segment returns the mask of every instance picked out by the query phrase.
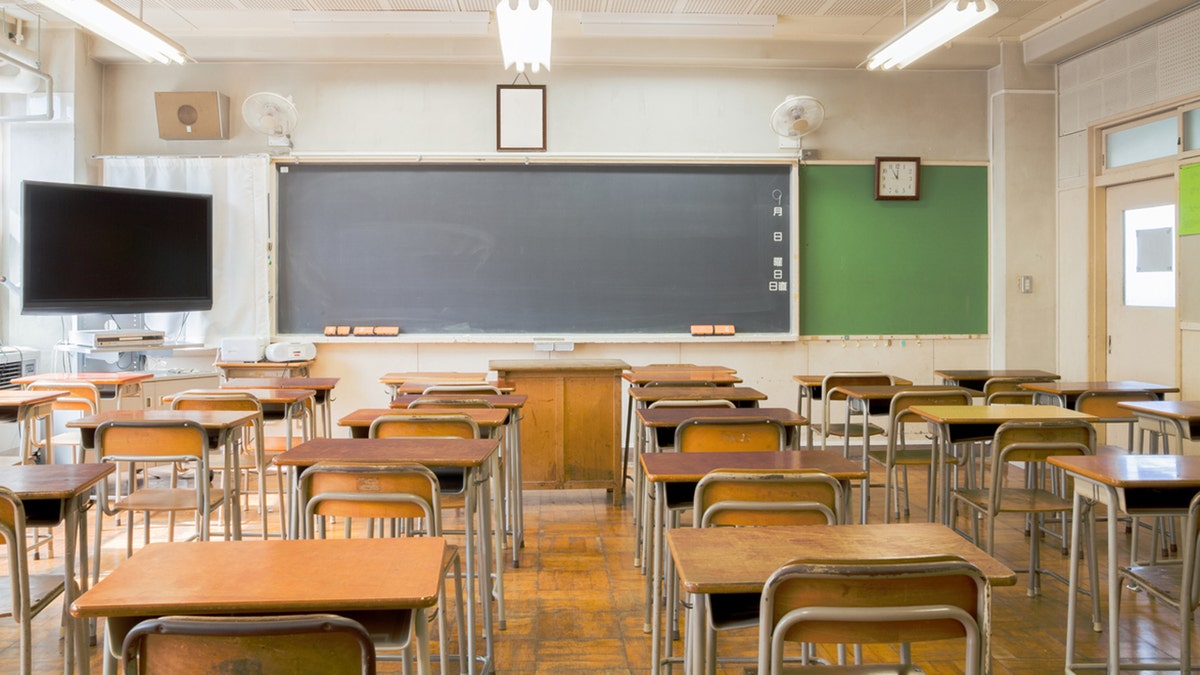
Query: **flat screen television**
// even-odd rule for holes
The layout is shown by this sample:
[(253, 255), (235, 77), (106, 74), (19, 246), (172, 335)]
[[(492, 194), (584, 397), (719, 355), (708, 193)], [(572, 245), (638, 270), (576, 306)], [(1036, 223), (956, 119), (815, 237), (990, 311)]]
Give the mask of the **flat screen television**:
[(22, 282), (23, 314), (119, 314), (208, 310), (213, 304), (212, 195), (29, 181), (23, 181), (23, 277)]

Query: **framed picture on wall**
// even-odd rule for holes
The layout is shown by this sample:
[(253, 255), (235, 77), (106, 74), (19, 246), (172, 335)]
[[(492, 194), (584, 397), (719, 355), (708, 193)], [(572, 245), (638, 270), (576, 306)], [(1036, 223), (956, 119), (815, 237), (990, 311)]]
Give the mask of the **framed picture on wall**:
[(497, 85), (497, 151), (546, 151), (546, 85)]

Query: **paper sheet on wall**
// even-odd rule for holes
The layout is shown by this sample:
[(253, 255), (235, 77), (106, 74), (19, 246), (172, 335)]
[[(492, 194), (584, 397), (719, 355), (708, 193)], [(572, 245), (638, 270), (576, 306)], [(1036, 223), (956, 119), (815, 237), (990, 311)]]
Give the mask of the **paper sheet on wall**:
[(1180, 168), (1179, 190), (1179, 232), (1180, 236), (1200, 234), (1200, 164), (1193, 164)]

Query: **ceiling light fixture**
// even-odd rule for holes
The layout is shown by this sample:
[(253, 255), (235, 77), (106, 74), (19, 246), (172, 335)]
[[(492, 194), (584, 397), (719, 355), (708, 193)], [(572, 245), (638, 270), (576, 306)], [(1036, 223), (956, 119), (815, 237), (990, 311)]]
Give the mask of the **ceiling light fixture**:
[(998, 12), (998, 7), (995, 0), (945, 0), (869, 55), (866, 64), (869, 69), (897, 69), (906, 67), (935, 48), (944, 44)]
[(516, 0), (515, 9), (510, 0), (500, 0), (496, 7), (497, 21), (505, 68), (515, 65), (518, 72), (524, 72), (527, 63), (533, 72), (537, 73), (542, 65), (549, 71), (551, 60), (551, 40), (553, 8), (547, 0), (534, 0), (537, 4), (536, 10), (530, 7), (530, 0)]
[(128, 13), (108, 0), (40, 0), (41, 4), (95, 34), (148, 62), (156, 61), (164, 64), (173, 62), (181, 64), (187, 61), (186, 51), (183, 47), (152, 28), (136, 17)]

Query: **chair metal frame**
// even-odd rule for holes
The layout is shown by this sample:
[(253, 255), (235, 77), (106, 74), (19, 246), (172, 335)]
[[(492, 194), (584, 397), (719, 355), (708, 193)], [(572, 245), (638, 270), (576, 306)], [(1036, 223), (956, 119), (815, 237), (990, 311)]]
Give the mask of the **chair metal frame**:
[[(7, 554), (9, 571), (8, 598), (12, 602), (6, 606), (0, 605), (0, 616), (12, 616), (20, 629), (19, 653), (20, 673), (28, 675), (32, 672), (32, 649), (33, 645), (32, 626), (33, 619), (53, 603), (65, 590), (65, 580), (63, 574), (30, 574), (28, 560), (29, 548), (26, 537), (26, 518), (22, 500), (8, 488), (0, 487), (0, 536)], [(62, 612), (64, 625), (70, 625), (71, 619), (64, 605)], [(70, 650), (75, 649), (69, 638), (64, 649)], [(68, 628), (68, 638), (72, 634)]]
[(885, 434), (885, 428), (869, 422), (869, 415), (863, 425), (849, 422), (851, 410), (847, 410), (846, 423), (831, 423), (831, 404), (836, 401), (847, 402), (847, 397), (833, 392), (837, 387), (845, 385), (895, 385), (895, 377), (886, 373), (874, 371), (839, 371), (825, 376), (822, 380), (822, 423), (809, 425), (809, 433), (817, 433), (821, 435), (821, 450), (827, 450), (829, 436), (839, 436), (843, 438), (843, 455), (849, 458), (849, 440), (851, 436), (857, 436), (863, 439), (864, 452), (868, 449), (870, 437)]
[[(969, 675), (986, 672), (989, 595), (987, 579), (975, 566), (956, 556), (930, 556), (909, 558), (841, 561), (795, 559), (777, 569), (768, 579), (761, 593), (758, 672), (763, 675), (781, 675), (785, 642), (847, 644), (898, 644), (965, 637), (964, 671)], [(902, 649), (903, 664), (891, 666), (830, 666), (789, 668), (786, 673), (914, 673), (907, 649)], [(913, 604), (913, 587), (918, 584), (926, 591), (917, 594), (921, 604)]]
[[(373, 675), (376, 671), (376, 652), (370, 636), (363, 625), (351, 619), (330, 614), (271, 616), (169, 616), (141, 621), (126, 636), (122, 647), (121, 672), (142, 674), (185, 668), (194, 672), (209, 672), (234, 666), (248, 669), (253, 665), (263, 670), (254, 672), (282, 672), (287, 670), (318, 667), (331, 675)], [(166, 654), (177, 659), (166, 663), (156, 662), (153, 654)], [(319, 666), (311, 659), (322, 657)], [(272, 660), (265, 664), (261, 661), (264, 657)]]

